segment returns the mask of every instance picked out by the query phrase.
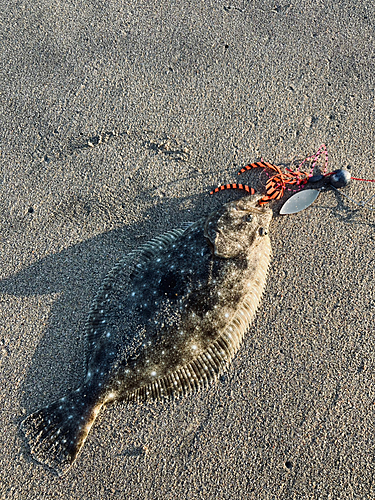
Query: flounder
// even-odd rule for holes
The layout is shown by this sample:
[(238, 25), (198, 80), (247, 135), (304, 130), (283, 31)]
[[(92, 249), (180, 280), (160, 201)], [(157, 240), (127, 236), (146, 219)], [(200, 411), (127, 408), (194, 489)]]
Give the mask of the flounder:
[(48, 406), (28, 416), (21, 424), (33, 457), (38, 461), (54, 469), (58, 475), (64, 474), (75, 460), (101, 408), (114, 401), (146, 401), (185, 394), (204, 386), (219, 375), (232, 359), (257, 309), (264, 287), (271, 254), (271, 245), (267, 230), (273, 213), (268, 206), (256, 206), (260, 196), (249, 196), (226, 204), (207, 218), (170, 231), (139, 247), (117, 264), (104, 281), (92, 305), (85, 328), (87, 369), (85, 379), (80, 387)]

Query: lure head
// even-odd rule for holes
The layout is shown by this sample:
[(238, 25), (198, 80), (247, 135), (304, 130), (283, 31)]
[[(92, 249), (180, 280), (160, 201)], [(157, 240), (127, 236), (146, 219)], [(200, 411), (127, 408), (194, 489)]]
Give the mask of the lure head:
[(333, 187), (337, 188), (341, 188), (347, 186), (351, 179), (351, 175), (347, 170), (343, 169), (339, 169), (341, 170), (336, 170), (330, 177), (330, 183)]
[(217, 211), (211, 214), (206, 220), (204, 232), (206, 238), (210, 241), (213, 246), (215, 255), (224, 258), (232, 258), (242, 254), (247, 254), (249, 248), (267, 235), (268, 230), (272, 217), (272, 211), (269, 205), (259, 206), (258, 202), (263, 197), (259, 194), (242, 198), (236, 201), (230, 202), (224, 205)]

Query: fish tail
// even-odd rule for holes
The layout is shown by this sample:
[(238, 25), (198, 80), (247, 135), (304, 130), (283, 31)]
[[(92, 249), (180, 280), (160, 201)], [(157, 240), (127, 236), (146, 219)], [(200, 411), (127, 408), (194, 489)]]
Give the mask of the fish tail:
[(53, 469), (60, 476), (66, 473), (75, 460), (80, 450), (103, 403), (101, 402), (90, 403), (81, 387), (57, 401), (31, 414), (23, 420), (20, 427), (25, 436), (29, 446), (31, 454), (35, 460)]

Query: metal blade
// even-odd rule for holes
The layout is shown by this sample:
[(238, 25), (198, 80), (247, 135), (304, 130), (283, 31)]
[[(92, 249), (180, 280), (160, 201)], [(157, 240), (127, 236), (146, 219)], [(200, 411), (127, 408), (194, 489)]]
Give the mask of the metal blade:
[(285, 204), (281, 207), (280, 214), (284, 215), (297, 213), (305, 209), (309, 206), (315, 201), (321, 191), (317, 189), (307, 189), (297, 193), (287, 200)]

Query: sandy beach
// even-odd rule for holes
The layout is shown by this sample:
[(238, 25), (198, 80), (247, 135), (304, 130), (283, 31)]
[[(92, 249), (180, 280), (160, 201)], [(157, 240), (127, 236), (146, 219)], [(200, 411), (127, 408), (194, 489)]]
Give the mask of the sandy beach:
[[(281, 216), (276, 202), (270, 230), (273, 257), (260, 309), (236, 357), (224, 375), (207, 389), (179, 400), (139, 405), (116, 403), (100, 414), (74, 466), (61, 479), (31, 458), (19, 426), (25, 416), (77, 387), (84, 374), (84, 346), (82, 334), (90, 304), (106, 274), (127, 252), (163, 232), (211, 213), (226, 201), (241, 197), (241, 192), (207, 193), (219, 184), (237, 181), (240, 167), (263, 158), (280, 166), (315, 153), (323, 142), (328, 147), (330, 171), (348, 167), (353, 177), (374, 179), (375, 8), (372, 1), (285, 2), (228, 0), (176, 2), (108, 1), (36, 2), (2, 2), (1, 38), (0, 104), (0, 378), (2, 431), (0, 435), (0, 499), (127, 499), (131, 500), (254, 499), (375, 499), (375, 406), (374, 271), (375, 211), (362, 209), (334, 192), (323, 193), (311, 207), (295, 215)], [(375, 184), (353, 181), (344, 193), (359, 202), (375, 194)]]

